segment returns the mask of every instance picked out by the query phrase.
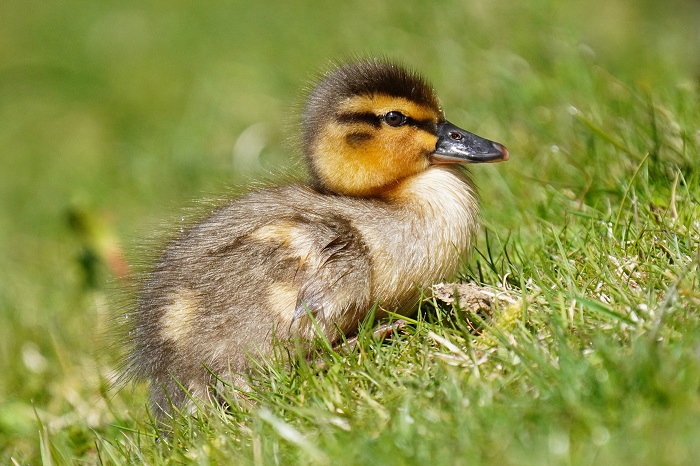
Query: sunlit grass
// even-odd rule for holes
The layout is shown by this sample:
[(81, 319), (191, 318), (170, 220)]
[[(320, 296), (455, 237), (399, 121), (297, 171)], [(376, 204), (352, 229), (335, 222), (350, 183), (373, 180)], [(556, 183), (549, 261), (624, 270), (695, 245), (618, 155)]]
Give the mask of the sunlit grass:
[[(690, 464), (700, 456), (700, 300), (698, 244), (700, 240), (700, 96), (697, 79), (697, 6), (691, 2), (618, 2), (542, 2), (354, 3), (312, 8), (299, 2), (243, 7), (211, 1), (195, 5), (76, 3), (44, 5), (31, 13), (16, 1), (0, 8), (0, 206), (0, 462), (5, 463), (163, 464), (172, 462), (234, 464)], [(229, 409), (204, 404), (195, 414), (177, 417), (161, 440), (150, 419), (143, 385), (112, 390), (124, 350), (114, 346), (114, 318), (122, 314), (120, 260), (137, 266), (145, 259), (141, 248), (165, 236), (192, 200), (240, 191), (253, 180), (301, 172), (292, 134), (300, 87), (329, 61), (361, 53), (380, 53), (415, 66), (435, 84), (450, 120), (509, 147), (510, 162), (472, 170), (482, 193), (484, 228), (461, 278), (508, 291), (521, 300), (519, 309), (505, 309), (480, 324), (480, 335), (469, 330), (478, 319), (426, 300), (414, 323), (387, 343), (372, 339), (369, 322), (357, 349), (340, 355), (320, 348), (328, 369), (301, 362), (290, 370), (279, 366), (262, 372), (244, 399), (228, 392)], [(244, 151), (253, 151), (252, 164), (243, 166)]]

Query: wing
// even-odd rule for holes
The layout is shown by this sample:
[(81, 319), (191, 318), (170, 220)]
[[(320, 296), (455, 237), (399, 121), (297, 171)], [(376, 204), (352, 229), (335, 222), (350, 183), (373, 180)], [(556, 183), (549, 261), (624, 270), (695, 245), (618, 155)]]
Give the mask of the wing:
[(206, 304), (200, 311), (201, 332), (210, 326), (218, 330), (232, 328), (231, 340), (243, 335), (253, 339), (265, 339), (264, 333), (274, 326), (277, 337), (284, 339), (295, 334), (307, 339), (314, 336), (313, 317), (330, 340), (338, 338), (338, 329), (345, 333), (354, 330), (370, 308), (370, 256), (361, 234), (347, 217), (340, 215), (314, 197), (311, 192), (288, 189), (266, 193), (276, 196), (263, 202), (252, 195), (219, 211), (207, 222), (202, 223), (172, 248), (178, 262), (177, 272), (180, 286), (198, 291)]
[(313, 317), (329, 339), (334, 340), (338, 337), (338, 329), (344, 333), (353, 332), (366, 315), (370, 307), (370, 290), (371, 276), (369, 252), (359, 232), (345, 218), (335, 217), (303, 223), (306, 227), (301, 234), (312, 238), (307, 256), (301, 258), (299, 270), (295, 278), (299, 291), (295, 308), (293, 320), (302, 329), (306, 327), (311, 331), (308, 313)]

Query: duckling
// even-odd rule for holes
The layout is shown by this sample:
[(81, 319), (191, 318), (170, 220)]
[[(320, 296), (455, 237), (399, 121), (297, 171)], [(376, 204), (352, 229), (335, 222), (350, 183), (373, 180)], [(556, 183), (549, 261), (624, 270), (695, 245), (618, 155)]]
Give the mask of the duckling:
[(433, 89), (420, 75), (388, 60), (367, 59), (339, 66), (322, 77), (311, 92), (302, 115), (302, 150), (311, 175), (311, 184), (298, 183), (254, 191), (218, 209), (168, 244), (143, 282), (133, 314), (132, 349), (126, 373), (150, 380), (152, 406), (156, 412), (169, 413), (172, 406), (182, 407), (189, 398), (183, 387), (194, 398), (211, 397), (218, 379), (245, 387), (245, 377), (257, 359), (271, 356), (276, 341), (311, 342), (319, 329), (331, 343), (355, 331), (371, 309), (388, 310), (407, 315), (416, 309), (421, 289), (454, 275), (471, 242), (478, 224), (477, 193), (463, 164), (508, 160), (509, 152), (503, 145), (474, 135), (448, 122)]

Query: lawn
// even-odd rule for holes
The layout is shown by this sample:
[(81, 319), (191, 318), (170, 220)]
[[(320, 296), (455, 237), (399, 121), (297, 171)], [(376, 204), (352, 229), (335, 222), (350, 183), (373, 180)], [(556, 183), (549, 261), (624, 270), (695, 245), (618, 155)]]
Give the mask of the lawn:
[[(318, 6), (299, 0), (250, 4), (209, 0), (198, 2), (25, 2), (6, 0), (0, 7), (0, 458), (1, 464), (446, 464), (596, 464), (695, 464), (700, 456), (700, 47), (700, 6), (694, 1), (607, 0), (569, 1), (326, 2)], [(346, 354), (320, 348), (328, 368), (320, 370), (305, 363), (267, 368), (256, 377), (246, 402), (232, 401), (228, 411), (210, 404), (172, 421), (172, 432), (159, 440), (149, 417), (145, 386), (112, 388), (125, 353), (117, 334), (130, 302), (127, 268), (146, 268), (148, 257), (185, 216), (203, 208), (196, 200), (235, 196), (262, 179), (273, 183), (304, 174), (295, 139), (298, 108), (309, 82), (330, 63), (361, 55), (384, 55), (420, 70), (435, 86), (451, 122), (508, 146), (512, 158), (506, 163), (472, 168), (481, 193), (483, 223), (476, 250), (458, 278), (509, 293), (517, 304), (497, 307), (492, 316), (474, 316), (428, 297), (405, 331), (385, 343), (373, 339), (368, 321), (356, 349)]]

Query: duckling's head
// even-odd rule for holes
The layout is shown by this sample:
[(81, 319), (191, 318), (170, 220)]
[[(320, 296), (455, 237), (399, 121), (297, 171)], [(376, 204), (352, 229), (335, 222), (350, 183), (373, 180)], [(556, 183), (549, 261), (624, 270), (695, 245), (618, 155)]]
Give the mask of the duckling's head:
[(445, 119), (439, 100), (430, 85), (418, 74), (393, 63), (380, 60), (364, 60), (338, 67), (324, 76), (310, 94), (303, 116), (303, 150), (317, 187), (326, 192), (356, 196), (377, 196), (389, 191), (403, 180), (426, 170), (436, 164), (459, 164), (508, 160), (508, 151), (504, 146), (480, 137), (454, 126)]

